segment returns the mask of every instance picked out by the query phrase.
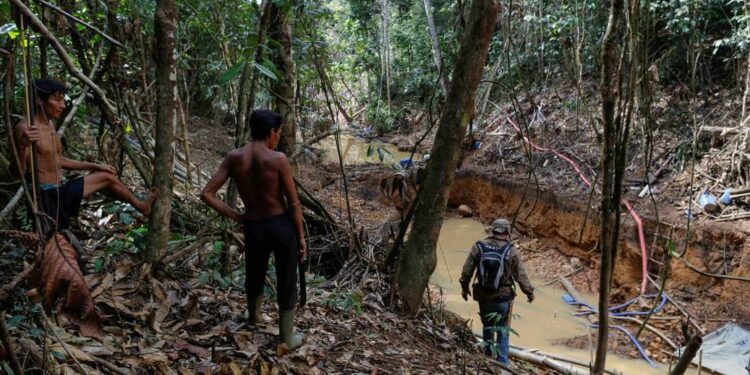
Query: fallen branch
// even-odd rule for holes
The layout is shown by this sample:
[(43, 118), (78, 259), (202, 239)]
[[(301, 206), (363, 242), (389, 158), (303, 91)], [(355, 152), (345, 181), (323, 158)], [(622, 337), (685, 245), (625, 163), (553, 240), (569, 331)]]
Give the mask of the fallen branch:
[(33, 361), (43, 369), (49, 368), (45, 360), (37, 344), (33, 341), (29, 339), (25, 338), (18, 339), (19, 346), (26, 350), (26, 351)]
[(4, 220), (17, 205), (20, 201), (20, 199), (23, 195), (23, 187), (20, 187), (8, 203), (3, 209), (0, 213), (0, 222)]
[(658, 336), (674, 349), (680, 348), (660, 330), (653, 326), (649, 324), (644, 325), (644, 321), (634, 317), (620, 316), (613, 316), (612, 318), (620, 320), (629, 321), (644, 326), (644, 328), (650, 331)]
[(332, 130), (318, 135), (307, 141), (298, 147), (289, 157), (289, 159), (293, 160), (297, 158), (305, 149), (318, 142), (330, 136), (335, 134), (338, 130)]
[[(73, 356), (68, 347), (66, 343), (60, 338), (55, 329), (50, 329), (57, 342), (62, 346), (68, 357), (73, 359), (74, 362), (80, 371), (84, 374), (88, 375), (88, 373), (83, 367), (75, 356)], [(45, 312), (44, 308), (37, 303), (37, 307), (41, 313), (43, 318), (45, 321), (48, 327), (52, 325), (48, 317)]]
[[(687, 310), (675, 301), (670, 295), (665, 293), (664, 295), (670, 303), (672, 303), (687, 319), (703, 336), (706, 332), (687, 311)], [(648, 279), (655, 287), (660, 288), (660, 284), (658, 283), (648, 275)]]
[(15, 290), (18, 285), (28, 277), (31, 272), (35, 269), (35, 265), (36, 264), (32, 263), (25, 268), (22, 272), (15, 276), (13, 280), (8, 284), (4, 286), (0, 291), (0, 302), (6, 301), (10, 296), (13, 290)]
[(10, 365), (15, 373), (20, 375), (23, 374), (23, 371), (17, 357), (12, 343), (10, 337), (5, 321), (5, 311), (0, 309), (0, 339), (5, 350), (7, 356), (10, 361)]
[(704, 276), (710, 277), (727, 280), (741, 281), (746, 282), (750, 282), (750, 278), (746, 277), (737, 276), (725, 275), (716, 274), (707, 272), (699, 269), (695, 266), (682, 257), (676, 257), (681, 261), (691, 270)]
[(132, 373), (125, 369), (118, 367), (110, 362), (103, 359), (95, 356), (93, 355), (89, 355), (89, 356), (93, 361), (102, 366), (115, 373), (122, 375), (132, 375)]
[[(513, 347), (511, 348), (536, 354), (547, 357), (564, 362), (580, 366), (586, 368), (588, 368), (592, 365), (576, 359), (563, 356), (558, 354), (552, 353), (547, 352), (536, 349), (525, 349), (518, 347)], [(615, 370), (611, 370), (605, 369), (604, 372), (611, 375), (622, 375), (623, 373), (619, 371)]]
[[(509, 356), (518, 359), (540, 366), (551, 369), (565, 375), (589, 375), (589, 370), (584, 370), (571, 364), (562, 363), (548, 356), (521, 350), (514, 348), (509, 348)], [(613, 374), (622, 375), (622, 373), (617, 373), (609, 371), (605, 371), (609, 374)]]

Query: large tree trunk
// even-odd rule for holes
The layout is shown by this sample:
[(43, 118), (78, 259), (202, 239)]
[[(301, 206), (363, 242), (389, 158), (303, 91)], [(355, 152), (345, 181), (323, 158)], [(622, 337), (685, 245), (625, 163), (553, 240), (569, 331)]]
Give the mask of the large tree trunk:
[(603, 177), (602, 186), (602, 208), (600, 242), (601, 257), (599, 303), (599, 325), (597, 341), (596, 357), (592, 374), (599, 375), (604, 373), (608, 346), (609, 312), (609, 299), (619, 237), (620, 211), (620, 204), (622, 192), (622, 176), (625, 158), (623, 142), (627, 143), (627, 129), (622, 133), (622, 118), (614, 118), (621, 89), (621, 75), (620, 68), (621, 44), (623, 29), (623, 0), (612, 0), (608, 26), (602, 44), (602, 63), (601, 84), (603, 131), (602, 160), (600, 173)]
[(278, 146), (279, 150), (288, 154), (294, 151), (296, 136), (296, 119), (294, 81), (294, 68), (292, 56), (292, 32), (289, 20), (289, 12), (294, 3), (286, 4), (280, 9), (275, 3), (271, 5), (271, 18), (272, 22), (269, 28), (269, 37), (279, 43), (278, 47), (273, 51), (272, 60), (279, 71), (280, 75), (277, 80), (273, 82), (271, 89), (275, 110), (283, 117), (282, 136)]
[(446, 72), (443, 69), (443, 63), (441, 51), (438, 37), (432, 12), (432, 7), (431, 0), (423, 0), (425, 9), (428, 26), (429, 31), (432, 43), (433, 55), (438, 73), (441, 74), (440, 84), (444, 95), (447, 95), (449, 82)]
[(474, 111), (474, 95), (480, 80), (487, 57), (489, 44), (494, 28), (499, 5), (493, 0), (475, 0), (472, 4), (469, 27), (462, 40), (445, 106), (440, 118), (438, 128), (427, 169), (420, 191), (420, 197), (416, 205), (414, 223), (398, 268), (397, 277), (397, 288), (409, 312), (416, 312), (420, 305), (431, 275), (436, 267), (436, 247), (448, 198), (449, 191), (455, 176), (455, 171), (460, 153), (460, 144)]
[(146, 257), (149, 262), (158, 261), (162, 256), (168, 242), (170, 231), (170, 219), (173, 188), (174, 134), (178, 119), (177, 111), (178, 107), (176, 58), (176, 44), (177, 14), (175, 0), (158, 0), (155, 12), (156, 66), (157, 106), (155, 147), (153, 182), (152, 187), (158, 189), (158, 194), (153, 206), (152, 212), (149, 222), (146, 250)]

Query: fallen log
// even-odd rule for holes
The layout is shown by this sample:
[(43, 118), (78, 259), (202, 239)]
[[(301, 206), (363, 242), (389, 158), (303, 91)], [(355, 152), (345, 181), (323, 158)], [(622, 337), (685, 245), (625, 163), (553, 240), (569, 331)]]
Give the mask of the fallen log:
[[(589, 375), (591, 371), (581, 369), (573, 364), (567, 363), (563, 363), (551, 357), (514, 348), (510, 348), (509, 353), (510, 357), (526, 361), (535, 365), (551, 369), (565, 375)], [(607, 371), (608, 374), (622, 374)]]
[[(547, 357), (564, 362), (572, 364), (586, 368), (588, 368), (592, 365), (583, 361), (572, 358), (567, 357), (553, 353), (543, 351), (536, 349), (525, 349), (518, 347), (511, 347), (511, 348)], [(612, 375), (623, 375), (623, 372), (615, 370), (604, 369), (604, 373)]]

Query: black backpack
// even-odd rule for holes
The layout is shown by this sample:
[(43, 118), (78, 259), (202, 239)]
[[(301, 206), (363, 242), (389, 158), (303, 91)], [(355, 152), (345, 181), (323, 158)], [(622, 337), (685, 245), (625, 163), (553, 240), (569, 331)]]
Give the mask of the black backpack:
[(500, 248), (486, 244), (480, 241), (476, 243), (480, 251), (479, 263), (477, 276), (479, 285), (486, 290), (499, 290), (504, 272), (506, 259), (512, 247), (510, 241)]

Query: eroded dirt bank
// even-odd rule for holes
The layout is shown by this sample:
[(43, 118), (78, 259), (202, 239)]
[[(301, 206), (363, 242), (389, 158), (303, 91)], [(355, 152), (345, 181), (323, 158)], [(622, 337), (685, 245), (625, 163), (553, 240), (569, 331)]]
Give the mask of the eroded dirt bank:
[[(597, 269), (599, 256), (596, 250), (599, 232), (598, 210), (586, 208), (588, 201), (578, 193), (570, 194), (543, 183), (537, 186), (533, 182), (527, 186), (525, 180), (486, 175), (471, 167), (459, 171), (452, 189), (449, 205), (468, 204), (485, 224), (498, 216), (516, 217), (516, 227), (522, 234), (539, 239), (543, 250), (555, 250), (569, 257), (579, 258), (591, 270)], [(686, 238), (689, 244), (685, 258), (698, 269), (711, 273), (738, 276), (750, 276), (750, 244), (747, 240), (747, 231), (737, 224), (705, 222), (692, 222), (688, 232), (684, 219), (674, 215), (662, 214), (661, 225), (652, 217), (643, 217), (647, 247), (650, 254), (649, 273), (656, 278), (661, 272), (665, 246), (670, 237), (678, 254), (683, 252)], [(667, 284), (667, 291), (685, 306), (709, 330), (729, 320), (734, 320), (746, 326), (750, 323), (750, 306), (741, 302), (750, 300), (750, 290), (745, 282), (707, 277), (689, 269), (679, 260), (673, 258), (671, 276)], [(635, 222), (623, 212), (623, 229), (614, 281), (615, 291), (613, 299), (618, 302), (638, 295), (642, 276), (641, 267), (641, 256)], [(594, 290), (598, 289), (598, 280), (590, 274), (571, 277), (586, 277), (586, 281)]]

